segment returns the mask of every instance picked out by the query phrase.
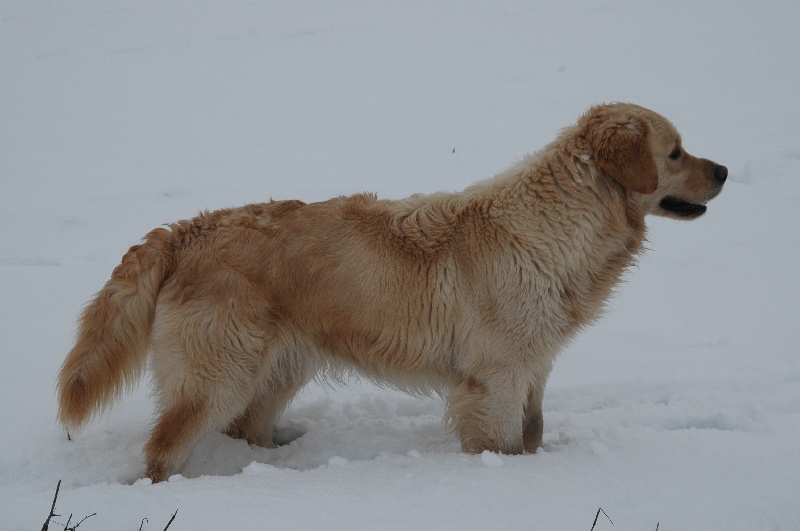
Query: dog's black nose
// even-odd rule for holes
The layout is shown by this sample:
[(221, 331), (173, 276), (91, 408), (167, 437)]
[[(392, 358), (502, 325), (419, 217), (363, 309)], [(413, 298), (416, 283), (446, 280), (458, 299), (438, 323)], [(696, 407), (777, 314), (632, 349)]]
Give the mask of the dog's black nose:
[(724, 166), (720, 165), (716, 165), (714, 169), (714, 175), (715, 179), (722, 183), (726, 181), (728, 174), (728, 169)]

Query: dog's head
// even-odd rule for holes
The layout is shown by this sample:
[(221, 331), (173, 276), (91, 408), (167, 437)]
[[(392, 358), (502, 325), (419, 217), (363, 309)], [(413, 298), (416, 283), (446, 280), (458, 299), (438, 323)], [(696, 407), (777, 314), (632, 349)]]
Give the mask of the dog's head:
[(586, 140), (591, 157), (598, 171), (623, 186), (641, 205), (644, 213), (680, 219), (694, 219), (705, 213), (707, 202), (719, 194), (727, 177), (727, 168), (712, 161), (695, 157), (684, 150), (680, 136), (674, 126), (661, 115), (640, 106), (620, 103), (593, 107), (580, 119), (579, 126), (582, 135)]

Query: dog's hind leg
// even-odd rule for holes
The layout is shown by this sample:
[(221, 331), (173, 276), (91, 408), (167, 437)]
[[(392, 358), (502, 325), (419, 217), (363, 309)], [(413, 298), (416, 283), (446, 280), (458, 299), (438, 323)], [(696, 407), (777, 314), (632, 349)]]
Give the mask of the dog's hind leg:
[(244, 372), (238, 371), (237, 378), (233, 378), (230, 373), (223, 370), (210, 379), (201, 381), (200, 385), (195, 382), (187, 382), (179, 391), (160, 389), (161, 412), (145, 447), (147, 462), (147, 476), (154, 482), (162, 481), (179, 472), (185, 467), (198, 440), (208, 432), (222, 429), (234, 419), (241, 415), (251, 401), (258, 384), (258, 374), (253, 374), (250, 380), (240, 378)]
[(273, 438), (273, 430), (276, 422), (287, 405), (308, 380), (307, 372), (300, 368), (287, 370), (275, 370), (270, 375), (242, 414), (235, 419), (226, 429), (225, 433), (231, 437), (243, 439), (249, 443), (267, 448), (275, 448), (276, 444)]
[[(151, 432), (151, 436), (145, 447), (147, 466), (146, 476), (151, 478), (154, 483), (168, 479), (172, 475), (178, 473), (185, 467), (198, 440), (206, 433), (220, 429), (227, 425), (244, 411), (253, 394), (241, 387), (235, 392), (231, 393), (231, 387), (238, 387), (239, 382), (216, 380), (213, 385), (201, 389), (185, 390), (179, 395), (166, 399), (162, 398), (162, 409), (157, 421)], [(252, 382), (253, 389), (257, 382)]]
[(206, 433), (223, 429), (243, 413), (258, 391), (270, 366), (264, 328), (230, 312), (222, 318), (210, 320), (208, 306), (192, 312), (189, 304), (171, 308), (166, 303), (157, 311), (152, 358), (153, 381), (160, 405), (160, 413), (145, 449), (148, 476), (155, 482), (162, 481), (181, 471), (188, 461), (196, 443)]
[(198, 439), (207, 431), (208, 421), (208, 401), (199, 397), (188, 399), (172, 405), (161, 414), (151, 433), (151, 437), (145, 447), (147, 462), (146, 476), (150, 478), (154, 483), (163, 481), (182, 470), (189, 458), (192, 450)]

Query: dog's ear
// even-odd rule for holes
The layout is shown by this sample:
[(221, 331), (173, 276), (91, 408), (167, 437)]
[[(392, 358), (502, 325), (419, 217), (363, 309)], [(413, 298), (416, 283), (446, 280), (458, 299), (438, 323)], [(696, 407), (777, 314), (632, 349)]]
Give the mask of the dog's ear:
[(598, 169), (604, 174), (611, 177), (628, 189), (645, 194), (652, 194), (658, 187), (658, 174), (656, 164), (649, 144), (649, 127), (641, 118), (629, 116), (616, 116), (603, 110), (590, 113), (587, 117), (588, 121), (584, 132)]

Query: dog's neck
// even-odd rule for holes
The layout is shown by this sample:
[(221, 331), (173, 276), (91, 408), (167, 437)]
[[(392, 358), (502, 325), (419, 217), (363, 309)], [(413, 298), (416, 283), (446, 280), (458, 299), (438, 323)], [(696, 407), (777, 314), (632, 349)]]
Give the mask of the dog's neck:
[(621, 185), (604, 175), (600, 174), (588, 156), (574, 157), (575, 146), (563, 146), (556, 142), (539, 152), (528, 156), (504, 172), (491, 179), (477, 183), (466, 190), (468, 200), (490, 213), (492, 218), (506, 222), (514, 232), (530, 233), (557, 230), (569, 237), (590, 240), (596, 235), (608, 231), (627, 233), (631, 239), (641, 242), (645, 240), (645, 226), (642, 208)]

